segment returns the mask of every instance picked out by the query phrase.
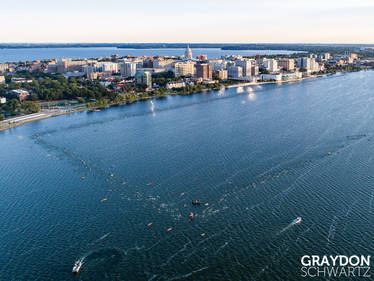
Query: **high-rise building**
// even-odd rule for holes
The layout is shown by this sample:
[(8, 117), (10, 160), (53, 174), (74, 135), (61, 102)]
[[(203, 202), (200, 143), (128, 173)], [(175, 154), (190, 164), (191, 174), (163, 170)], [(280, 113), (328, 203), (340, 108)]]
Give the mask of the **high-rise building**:
[(108, 62), (103, 62), (98, 64), (101, 69), (101, 72), (116, 73), (118, 72), (118, 63)]
[(251, 76), (255, 76), (259, 75), (259, 66), (257, 65), (255, 65), (251, 67)]
[(274, 59), (265, 59), (263, 63), (265, 68), (271, 73), (279, 71), (278, 70), (278, 65), (276, 60)]
[(193, 58), (191, 48), (190, 50), (189, 46), (188, 44), (185, 52), (185, 59), (190, 60)]
[(241, 78), (243, 75), (242, 67), (238, 66), (231, 66), (227, 68), (228, 73), (228, 77), (231, 78)]
[(247, 60), (236, 60), (235, 64), (237, 65), (235, 66), (239, 66), (241, 67), (243, 72), (242, 75), (245, 77), (251, 76), (251, 68), (252, 64), (251, 61)]
[(226, 70), (218, 70), (215, 72), (218, 78), (222, 80), (227, 80), (228, 76), (228, 71)]
[(297, 64), (298, 67), (301, 68), (306, 69), (307, 72), (317, 72), (321, 70), (321, 68), (317, 61), (313, 58), (309, 58), (305, 57), (303, 58), (298, 59)]
[(279, 68), (284, 69), (282, 70), (290, 71), (295, 69), (295, 63), (294, 59), (284, 58), (278, 60), (278, 64)]
[(125, 62), (120, 64), (120, 68), (121, 76), (128, 77), (134, 77), (136, 73), (137, 65), (137, 63), (135, 62)]
[(152, 88), (152, 76), (150, 72), (146, 71), (137, 71), (135, 75), (135, 81), (137, 85), (146, 85), (148, 90)]
[(83, 67), (83, 71), (88, 79), (94, 79), (96, 75), (95, 76), (96, 70), (96, 69), (95, 65), (88, 65)]
[(196, 67), (196, 76), (197, 78), (210, 79), (211, 81), (212, 77), (212, 65), (206, 64), (197, 64)]

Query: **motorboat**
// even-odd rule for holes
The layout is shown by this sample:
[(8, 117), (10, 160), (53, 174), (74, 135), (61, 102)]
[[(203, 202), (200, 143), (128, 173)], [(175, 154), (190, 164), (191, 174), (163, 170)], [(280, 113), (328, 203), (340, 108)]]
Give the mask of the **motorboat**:
[(82, 266), (82, 262), (80, 261), (76, 261), (74, 264), (72, 271), (74, 274), (78, 274)]
[(302, 222), (302, 218), (301, 217), (297, 217), (297, 218), (293, 220), (292, 224), (294, 225), (299, 224)]

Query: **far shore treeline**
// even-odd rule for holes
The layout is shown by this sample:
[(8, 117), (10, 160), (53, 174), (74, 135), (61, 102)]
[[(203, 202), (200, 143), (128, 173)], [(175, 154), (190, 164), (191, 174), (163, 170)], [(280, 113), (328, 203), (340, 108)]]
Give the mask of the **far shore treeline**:
[(188, 45), (192, 48), (219, 48), (223, 50), (284, 50), (308, 52), (320, 53), (321, 52), (343, 53), (346, 51), (357, 51), (357, 49), (370, 47), (374, 46), (369, 44), (314, 44), (296, 43), (290, 44), (268, 43), (211, 43), (191, 43), (185, 42), (187, 43), (4, 43), (0, 44), (0, 49), (25, 48), (66, 48), (113, 47), (118, 48), (141, 49), (172, 48), (184, 48)]

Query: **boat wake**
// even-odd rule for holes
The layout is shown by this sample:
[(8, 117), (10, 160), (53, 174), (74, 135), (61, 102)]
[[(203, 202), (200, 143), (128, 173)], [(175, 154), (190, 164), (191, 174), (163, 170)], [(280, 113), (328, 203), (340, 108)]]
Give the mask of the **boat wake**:
[(297, 225), (301, 223), (302, 219), (301, 217), (298, 217), (295, 219), (288, 225), (279, 232), (278, 235), (284, 232), (293, 226)]

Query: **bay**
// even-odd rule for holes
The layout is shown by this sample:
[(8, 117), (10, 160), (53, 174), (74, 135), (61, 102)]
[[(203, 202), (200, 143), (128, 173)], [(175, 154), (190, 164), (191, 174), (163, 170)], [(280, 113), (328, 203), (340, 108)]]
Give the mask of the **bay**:
[[(300, 258), (304, 255), (370, 255), (373, 251), (374, 147), (373, 143), (374, 127), (374, 72), (368, 71), (315, 78), (296, 83), (241, 87), (187, 96), (174, 96), (110, 108), (99, 112), (81, 112), (38, 121), (0, 133), (0, 219), (0, 280), (302, 280)], [(81, 272), (76, 279), (70, 271), (78, 258), (84, 260)], [(304, 219), (300, 225), (291, 225), (298, 215)], [(201, 199), (201, 206), (192, 206), (191, 201)], [(196, 215), (192, 222), (188, 216), (192, 212)]]
[[(117, 54), (120, 56), (179, 56), (184, 55), (185, 50), (177, 48), (153, 49), (124, 49), (112, 47), (88, 47), (86, 48), (82, 47), (80, 48), (30, 48), (8, 49), (0, 49), (0, 63), (13, 62), (31, 61), (45, 59), (66, 58), (79, 59), (96, 58), (109, 56)], [(258, 54), (262, 55), (285, 54), (290, 54), (295, 53), (294, 51), (276, 50), (245, 50), (241, 51), (229, 50), (222, 50), (218, 48), (193, 48), (192, 50), (194, 57), (200, 54), (207, 55), (209, 59), (219, 58), (223, 55), (233, 55), (252, 56)]]

